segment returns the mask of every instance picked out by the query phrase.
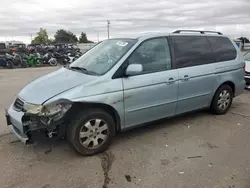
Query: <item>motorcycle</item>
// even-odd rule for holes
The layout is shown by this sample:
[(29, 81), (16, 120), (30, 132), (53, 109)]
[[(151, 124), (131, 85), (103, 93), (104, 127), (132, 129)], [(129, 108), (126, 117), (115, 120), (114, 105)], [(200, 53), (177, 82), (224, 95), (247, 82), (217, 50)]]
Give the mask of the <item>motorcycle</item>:
[(0, 55), (0, 67), (11, 69), (14, 67), (12, 62), (11, 59), (10, 60), (7, 56), (7, 54), (3, 55)]
[(48, 64), (52, 66), (56, 66), (58, 63), (56, 59), (56, 58), (53, 57), (53, 54), (48, 52), (48, 53), (45, 54), (42, 59), (43, 59), (43, 62), (44, 64)]
[(28, 66), (31, 67), (38, 66), (36, 67), (41, 66), (42, 62), (42, 59), (39, 53), (33, 54), (32, 53), (30, 54), (25, 56), (24, 59), (27, 63)]
[(22, 55), (20, 55), (17, 53), (13, 52), (13, 53), (12, 57), (11, 55), (9, 56), (12, 61), (13, 65), (17, 67), (24, 68), (28, 67), (27, 66), (27, 63), (25, 62), (21, 56)]
[(55, 60), (56, 58), (56, 61), (62, 65), (65, 65), (70, 64), (70, 59), (66, 54), (62, 54), (62, 53), (57, 52), (52, 55), (52, 56), (54, 59), (52, 60), (55, 61), (54, 58)]
[(82, 54), (80, 51), (81, 50), (75, 49), (77, 50), (69, 51), (67, 53), (68, 58), (69, 56), (70, 62), (70, 63), (74, 62), (76, 60), (83, 55)]
[(81, 57), (82, 55), (82, 53), (81, 52), (77, 52), (75, 55), (75, 58), (72, 60), (74, 61)]

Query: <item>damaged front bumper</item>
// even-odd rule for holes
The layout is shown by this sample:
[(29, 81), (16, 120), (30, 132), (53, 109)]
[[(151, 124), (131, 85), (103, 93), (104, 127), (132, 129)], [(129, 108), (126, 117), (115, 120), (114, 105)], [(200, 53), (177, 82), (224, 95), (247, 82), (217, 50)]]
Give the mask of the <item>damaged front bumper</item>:
[(24, 143), (26, 143), (29, 139), (27, 135), (23, 133), (23, 128), (22, 124), (21, 119), (24, 114), (23, 112), (18, 112), (13, 109), (13, 105), (11, 105), (7, 112), (7, 109), (5, 115), (6, 117), (7, 125), (11, 126), (11, 130), (13, 134), (14, 134)]
[(63, 125), (65, 121), (64, 117), (67, 112), (71, 107), (71, 102), (67, 100), (59, 100), (52, 103), (45, 105), (36, 105), (32, 104), (24, 103), (23, 107), (20, 111), (15, 108), (15, 104), (14, 102), (6, 112), (6, 120), (8, 125), (11, 125), (12, 132), (23, 142), (26, 143), (31, 140), (31, 142), (35, 139), (32, 133), (37, 132), (41, 132), (45, 133), (48, 137), (52, 138), (54, 136), (60, 136), (65, 133), (65, 126)]

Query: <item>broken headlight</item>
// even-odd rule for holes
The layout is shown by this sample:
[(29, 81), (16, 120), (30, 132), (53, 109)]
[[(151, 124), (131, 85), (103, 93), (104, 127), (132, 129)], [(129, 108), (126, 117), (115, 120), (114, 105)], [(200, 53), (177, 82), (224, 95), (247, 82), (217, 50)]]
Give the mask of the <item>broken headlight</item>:
[(70, 101), (66, 100), (59, 100), (45, 105), (33, 104), (25, 103), (23, 108), (25, 113), (28, 114), (41, 116), (48, 117), (52, 116), (61, 115), (65, 114), (69, 109), (71, 106), (72, 105)]
[(69, 109), (71, 107), (71, 103), (65, 103), (59, 102), (61, 103), (55, 103), (47, 105), (44, 106), (42, 112), (43, 110), (43, 116), (47, 117), (51, 116), (62, 115), (66, 113)]
[(44, 105), (39, 105), (35, 104), (25, 103), (23, 107), (24, 112), (27, 114), (41, 115), (42, 114), (43, 106)]

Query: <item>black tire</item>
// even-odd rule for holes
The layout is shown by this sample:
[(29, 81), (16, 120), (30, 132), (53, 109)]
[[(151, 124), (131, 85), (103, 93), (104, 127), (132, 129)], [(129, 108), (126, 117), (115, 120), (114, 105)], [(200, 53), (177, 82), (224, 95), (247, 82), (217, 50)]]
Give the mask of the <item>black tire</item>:
[(42, 64), (41, 60), (36, 60), (35, 62), (35, 66), (38, 67), (40, 67)]
[(57, 66), (58, 62), (56, 59), (51, 59), (47, 62), (51, 65), (49, 66)]
[[(230, 108), (233, 100), (233, 93), (232, 88), (228, 85), (223, 85), (219, 87), (216, 92), (214, 96), (210, 107), (212, 112), (213, 113), (219, 115), (221, 115), (227, 113), (227, 112)], [(220, 99), (220, 95), (221, 95), (223, 91), (224, 91), (228, 92), (230, 96), (229, 95), (229, 100), (228, 105), (226, 105), (224, 109), (222, 109), (218, 106), (221, 106), (218, 104)]]
[(21, 61), (20, 67), (23, 68), (27, 68), (28, 65), (27, 64), (24, 60), (22, 63)]
[[(88, 156), (96, 154), (105, 151), (109, 146), (110, 145), (115, 134), (115, 123), (113, 117), (108, 113), (101, 109), (87, 109), (89, 110), (84, 110), (79, 113), (78, 114), (74, 120), (69, 124), (67, 131), (67, 138), (76, 151), (83, 155)], [(80, 140), (80, 132), (85, 124), (90, 121), (95, 121), (92, 119), (100, 119), (105, 121), (108, 128), (106, 133), (104, 133), (108, 135), (105, 141), (101, 142), (101, 143), (98, 147), (94, 148), (90, 148), (86, 147), (83, 146)]]
[(6, 64), (6, 68), (11, 69), (15, 68), (14, 67), (13, 62), (9, 61), (7, 61)]

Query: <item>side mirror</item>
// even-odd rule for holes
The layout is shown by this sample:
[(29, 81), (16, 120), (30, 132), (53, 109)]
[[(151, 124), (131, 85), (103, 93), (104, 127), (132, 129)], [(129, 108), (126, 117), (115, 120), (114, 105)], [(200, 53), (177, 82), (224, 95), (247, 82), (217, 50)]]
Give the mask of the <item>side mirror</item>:
[(143, 70), (143, 68), (141, 64), (130, 64), (127, 68), (125, 73), (127, 77), (128, 76), (132, 76), (140, 74)]

